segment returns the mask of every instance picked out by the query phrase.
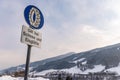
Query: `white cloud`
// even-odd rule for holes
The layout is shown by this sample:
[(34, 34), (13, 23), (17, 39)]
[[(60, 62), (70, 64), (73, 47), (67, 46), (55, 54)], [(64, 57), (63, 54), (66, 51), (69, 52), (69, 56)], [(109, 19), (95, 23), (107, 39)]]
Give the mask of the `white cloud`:
[[(45, 49), (47, 48), (47, 50), (42, 51), (49, 54), (49, 56), (58, 55), (61, 53), (63, 53), (71, 51), (79, 52), (82, 51), (95, 48), (100, 47), (111, 44), (118, 43), (119, 41), (118, 37), (119, 33), (119, 29), (118, 29), (117, 25), (119, 25), (119, 18), (116, 22), (116, 17), (118, 13), (114, 11), (114, 9), (112, 6), (116, 5), (117, 1), (112, 2), (112, 0), (105, 0), (99, 1), (91, 0), (93, 1), (83, 0), (75, 0), (77, 1), (69, 0), (65, 0), (67, 1), (62, 1), (63, 3), (67, 3), (67, 5), (62, 4), (64, 5), (61, 6), (66, 8), (65, 9), (67, 13), (68, 16), (65, 15), (67, 14), (61, 11), (65, 11), (60, 9), (64, 9), (56, 5), (60, 3), (57, 3), (57, 1), (45, 7), (46, 11), (45, 14), (47, 14), (50, 16), (46, 16), (47, 22), (45, 26), (48, 28), (44, 28), (42, 29), (47, 29), (42, 33), (46, 34), (45, 42), (46, 45), (42, 44), (47, 47), (43, 49)], [(69, 17), (67, 20), (63, 17), (68, 17), (69, 15)], [(116, 32), (116, 30), (118, 35), (114, 34)], [(47, 13), (47, 9), (48, 9), (49, 13)], [(116, 24), (116, 28), (112, 27), (115, 26)], [(114, 26), (111, 27), (111, 24), (112, 25)], [(70, 14), (73, 13), (72, 15)], [(52, 18), (51, 16), (52, 14)], [(117, 9), (117, 6), (116, 7)], [(69, 12), (71, 13), (68, 13)]]

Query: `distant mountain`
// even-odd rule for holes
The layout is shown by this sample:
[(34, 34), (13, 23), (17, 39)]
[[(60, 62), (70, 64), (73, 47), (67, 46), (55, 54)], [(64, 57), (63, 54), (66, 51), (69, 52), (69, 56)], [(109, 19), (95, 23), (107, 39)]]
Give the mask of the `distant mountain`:
[[(45, 65), (43, 64), (48, 63), (54, 61), (59, 60), (72, 55), (77, 53), (71, 52), (64, 54), (59, 56), (50, 58), (43, 60), (38, 61), (30, 63), (30, 70), (32, 70), (34, 68), (38, 67), (40, 65)], [(15, 67), (11, 67), (7, 69), (2, 70), (1, 69), (0, 74), (5, 74), (5, 73), (9, 74), (17, 71), (23, 71), (25, 68), (25, 64), (21, 65)]]
[[(100, 71), (103, 71), (111, 68), (116, 67), (119, 65), (120, 61), (120, 43), (118, 44), (112, 45), (100, 48), (98, 48), (88, 51), (77, 53), (70, 53), (63, 55), (47, 59), (31, 63), (30, 65), (31, 71), (32, 73), (32, 71), (39, 72), (46, 70), (54, 69), (57, 70), (66, 69), (70, 69), (74, 67), (75, 67), (82, 70), (83, 71), (90, 69), (91, 69), (91, 70), (95, 68), (95, 66), (100, 65), (104, 66), (104, 68)], [(17, 71), (24, 69), (24, 66), (26, 65), (19, 65), (21, 66), (14, 67), (1, 71), (1, 73), (6, 73), (10, 72), (9, 73)]]

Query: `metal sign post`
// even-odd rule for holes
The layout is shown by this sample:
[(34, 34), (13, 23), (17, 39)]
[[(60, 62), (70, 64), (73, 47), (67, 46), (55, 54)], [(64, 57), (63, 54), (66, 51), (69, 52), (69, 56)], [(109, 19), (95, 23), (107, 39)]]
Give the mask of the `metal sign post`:
[(39, 47), (40, 47), (42, 39), (41, 35), (42, 34), (38, 32), (34, 29), (39, 29), (43, 27), (44, 21), (44, 19), (42, 14), (40, 10), (36, 7), (32, 5), (30, 5), (26, 7), (24, 11), (24, 16), (26, 21), (30, 27), (30, 28), (23, 25), (22, 28), (21, 38), (21, 42), (27, 44), (28, 45), (27, 54), (26, 62), (25, 71), (24, 80), (28, 80), (29, 68), (30, 59), (31, 49), (32, 46)]
[(29, 45), (28, 44), (27, 56), (26, 60), (25, 73), (24, 80), (28, 80), (29, 67), (30, 59), (31, 47), (33, 46)]

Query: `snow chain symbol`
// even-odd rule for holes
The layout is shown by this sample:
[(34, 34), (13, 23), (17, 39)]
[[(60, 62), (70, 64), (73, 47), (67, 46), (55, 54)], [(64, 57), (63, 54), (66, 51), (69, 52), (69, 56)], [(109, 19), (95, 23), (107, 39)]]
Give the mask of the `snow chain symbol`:
[(33, 7), (30, 11), (29, 14), (29, 20), (31, 25), (37, 28), (38, 26), (39, 28), (40, 22), (40, 13), (38, 9), (37, 11), (37, 9)]

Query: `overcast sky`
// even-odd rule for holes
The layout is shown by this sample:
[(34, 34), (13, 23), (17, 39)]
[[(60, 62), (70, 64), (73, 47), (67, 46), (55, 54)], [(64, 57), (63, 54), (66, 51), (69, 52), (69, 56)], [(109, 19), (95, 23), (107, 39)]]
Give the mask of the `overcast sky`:
[(26, 44), (21, 43), (20, 41), (22, 25), (24, 25), (28, 26), (28, 24), (26, 23), (23, 15), (25, 7), (29, 5), (34, 5), (38, 7), (42, 12), (44, 17), (45, 22), (43, 28), (39, 30), (38, 31), (42, 33), (42, 43), (41, 48), (38, 48), (32, 47), (31, 58), (31, 62), (36, 61), (55, 56), (63, 54), (70, 52), (76, 52), (76, 53), (96, 48), (101, 47), (108, 45), (115, 44), (120, 42), (120, 0), (0, 0), (0, 52), (0, 70), (3, 69), (13, 66), (19, 65), (25, 63), (26, 57), (27, 48)]

